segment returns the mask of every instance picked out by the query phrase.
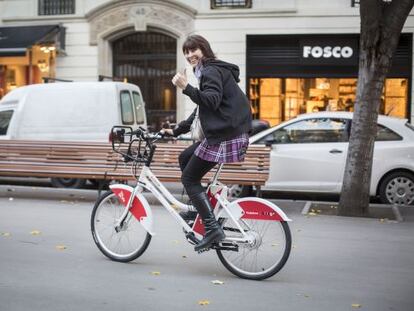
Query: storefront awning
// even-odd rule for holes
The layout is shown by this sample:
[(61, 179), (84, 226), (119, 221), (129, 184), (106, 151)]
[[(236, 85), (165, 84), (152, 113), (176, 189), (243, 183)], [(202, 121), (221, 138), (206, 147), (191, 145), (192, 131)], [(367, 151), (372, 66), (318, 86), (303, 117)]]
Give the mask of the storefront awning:
[(49, 43), (53, 43), (57, 44), (60, 50), (64, 50), (64, 28), (59, 25), (40, 25), (38, 26), (20, 26), (0, 27), (0, 56), (22, 56), (26, 54), (26, 49), (35, 44)]

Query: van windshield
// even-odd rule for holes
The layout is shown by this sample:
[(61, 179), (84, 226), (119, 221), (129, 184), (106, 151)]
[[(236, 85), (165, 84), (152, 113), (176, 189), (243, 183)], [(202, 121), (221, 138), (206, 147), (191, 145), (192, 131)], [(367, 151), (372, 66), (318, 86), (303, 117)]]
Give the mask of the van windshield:
[(142, 98), (140, 94), (136, 92), (133, 92), (134, 105), (135, 109), (136, 117), (136, 122), (139, 124), (141, 124), (145, 122), (145, 115), (144, 104)]
[(0, 135), (6, 135), (10, 122), (11, 118), (13, 114), (13, 110), (7, 110), (5, 111), (1, 111), (0, 114)]

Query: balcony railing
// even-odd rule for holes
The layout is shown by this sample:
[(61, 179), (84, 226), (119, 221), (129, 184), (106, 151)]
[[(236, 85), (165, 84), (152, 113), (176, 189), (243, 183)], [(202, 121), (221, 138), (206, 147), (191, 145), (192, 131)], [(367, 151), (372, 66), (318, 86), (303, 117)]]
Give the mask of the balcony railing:
[(75, 0), (39, 0), (38, 3), (38, 15), (60, 15), (75, 14)]

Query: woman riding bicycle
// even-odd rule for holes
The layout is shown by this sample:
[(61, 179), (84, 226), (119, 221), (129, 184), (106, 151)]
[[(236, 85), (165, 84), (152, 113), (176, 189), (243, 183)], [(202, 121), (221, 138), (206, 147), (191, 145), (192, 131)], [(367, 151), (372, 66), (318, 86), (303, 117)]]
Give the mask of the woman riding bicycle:
[(168, 134), (176, 136), (190, 131), (194, 120), (198, 115), (204, 138), (184, 150), (179, 157), (179, 162), (182, 173), (181, 181), (193, 205), (201, 216), (205, 229), (205, 236), (195, 247), (196, 251), (207, 249), (213, 244), (224, 239), (225, 235), (215, 218), (212, 207), (204, 189), (201, 184), (202, 177), (207, 173), (218, 163), (242, 162), (248, 145), (248, 135), (251, 125), (251, 112), (248, 99), (238, 86), (239, 78), (239, 70), (238, 66), (217, 59), (212, 50), (208, 41), (200, 35), (191, 35), (184, 42), (182, 48), (185, 58), (192, 67), (199, 84), (199, 90), (189, 84), (185, 73), (178, 73), (172, 78), (172, 83), (183, 91), (197, 106), (189, 118), (179, 123), (174, 130), (168, 129), (164, 131)]

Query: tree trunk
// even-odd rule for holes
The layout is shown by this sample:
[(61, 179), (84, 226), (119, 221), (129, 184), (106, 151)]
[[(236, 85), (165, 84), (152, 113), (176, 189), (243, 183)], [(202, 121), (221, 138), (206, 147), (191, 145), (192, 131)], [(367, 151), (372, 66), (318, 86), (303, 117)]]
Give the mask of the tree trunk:
[(360, 5), (361, 27), (358, 82), (357, 93), (345, 170), (342, 190), (337, 214), (344, 216), (364, 216), (368, 214), (373, 153), (377, 126), (378, 114), (385, 77), (391, 65), (392, 56), (397, 46), (400, 34), (406, 19), (414, 4), (414, 0), (396, 0), (392, 1), (372, 0), (361, 0)]

